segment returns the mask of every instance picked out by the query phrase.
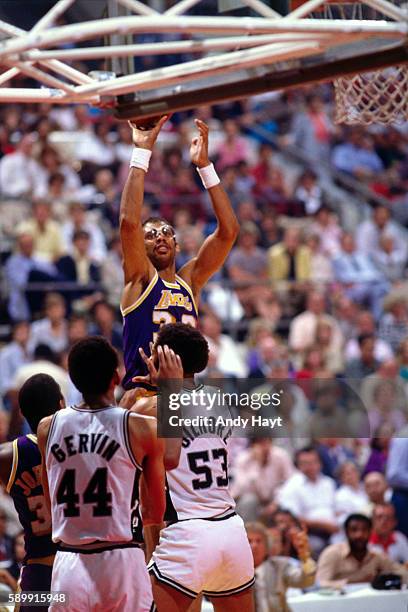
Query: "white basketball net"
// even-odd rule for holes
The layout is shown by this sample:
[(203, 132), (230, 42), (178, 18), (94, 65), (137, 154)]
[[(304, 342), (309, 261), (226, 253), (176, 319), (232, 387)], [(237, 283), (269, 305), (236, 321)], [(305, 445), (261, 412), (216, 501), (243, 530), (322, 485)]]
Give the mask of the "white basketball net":
[[(368, 125), (374, 123), (379, 124), (402, 123), (408, 120), (408, 65), (405, 64), (379, 70), (338, 78), (333, 81), (335, 92), (335, 123), (353, 125), (357, 124)], [(325, 18), (360, 19), (368, 18), (378, 20), (386, 20), (386, 15), (378, 10), (360, 2), (354, 2), (350, 2), (342, 4), (332, 3), (324, 5), (324, 14)], [(392, 4), (406, 12), (406, 18), (408, 19), (407, 5), (402, 5), (402, 0), (394, 0)]]

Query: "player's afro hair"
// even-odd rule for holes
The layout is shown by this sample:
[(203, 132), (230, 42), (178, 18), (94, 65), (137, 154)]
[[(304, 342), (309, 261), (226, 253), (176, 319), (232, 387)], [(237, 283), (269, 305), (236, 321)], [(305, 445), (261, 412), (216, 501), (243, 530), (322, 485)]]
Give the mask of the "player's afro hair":
[(21, 412), (29, 424), (33, 432), (36, 432), (38, 425), (42, 418), (54, 414), (60, 407), (60, 403), (63, 398), (60, 387), (52, 377), (44, 373), (40, 373), (34, 375), (27, 379), (20, 389), (18, 399)]
[(195, 374), (200, 372), (205, 369), (208, 363), (209, 351), (208, 343), (202, 334), (194, 327), (182, 323), (166, 324), (161, 327), (156, 340), (156, 346), (162, 346), (167, 345), (180, 357), (183, 366), (184, 374)]
[(68, 356), (68, 369), (70, 377), (75, 386), (84, 396), (99, 395), (106, 392), (119, 365), (117, 353), (110, 343), (101, 336), (91, 336), (77, 342), (72, 348)]

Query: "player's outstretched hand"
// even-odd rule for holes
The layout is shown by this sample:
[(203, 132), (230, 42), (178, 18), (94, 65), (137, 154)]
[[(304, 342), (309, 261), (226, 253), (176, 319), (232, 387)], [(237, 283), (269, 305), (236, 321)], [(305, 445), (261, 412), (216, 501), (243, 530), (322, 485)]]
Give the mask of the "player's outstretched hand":
[(160, 346), (157, 348), (157, 352), (159, 361), (158, 380), (161, 381), (180, 381), (182, 384), (183, 376), (183, 369), (180, 357), (171, 349), (165, 344), (164, 347)]
[(198, 136), (194, 137), (191, 144), (190, 149), (191, 162), (200, 168), (208, 166), (210, 163), (208, 155), (208, 143), (209, 129), (207, 125), (202, 121), (198, 119), (195, 119), (195, 123), (198, 130)]
[(129, 121), (129, 124), (132, 129), (132, 137), (133, 143), (136, 147), (145, 149), (152, 150), (155, 143), (163, 125), (168, 120), (168, 115), (161, 117), (161, 118), (153, 128), (148, 130), (140, 129), (133, 123)]

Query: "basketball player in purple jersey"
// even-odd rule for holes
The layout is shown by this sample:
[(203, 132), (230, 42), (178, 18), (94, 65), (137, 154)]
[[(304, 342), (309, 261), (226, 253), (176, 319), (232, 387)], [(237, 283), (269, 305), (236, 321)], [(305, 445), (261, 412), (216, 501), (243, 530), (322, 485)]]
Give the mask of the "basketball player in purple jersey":
[[(52, 570), (56, 547), (51, 538), (51, 517), (45, 502), (41, 480), (41, 455), (38, 447), (36, 435), (28, 434), (0, 446), (0, 479), (12, 498), (24, 532), (26, 554), (21, 571), (20, 586), (22, 592), (35, 591), (50, 591)], [(59, 385), (48, 374), (36, 374), (28, 379), (21, 388), (19, 395), (20, 410), (34, 432), (42, 418), (51, 415), (65, 405)], [(49, 609), (47, 605), (35, 609), (44, 612)], [(32, 609), (22, 604), (20, 610)]]
[(148, 167), (150, 156), (159, 133), (167, 117), (163, 117), (151, 130), (142, 130), (132, 125), (134, 148), (129, 175), (122, 196), (120, 215), (120, 233), (123, 250), (125, 285), (121, 302), (121, 308), (124, 320), (124, 357), (126, 372), (123, 382), (126, 392), (120, 404), (130, 408), (137, 397), (137, 388), (142, 378), (148, 372), (140, 353), (140, 347), (145, 353), (150, 354), (150, 345), (162, 324), (180, 322), (195, 326), (198, 314), (197, 307), (201, 289), (212, 275), (222, 266), (234, 243), (238, 232), (238, 223), (229, 200), (208, 157), (208, 126), (200, 120), (195, 121), (199, 135), (193, 139), (190, 150), (191, 161), (196, 166), (204, 185), (208, 190), (218, 225), (213, 234), (207, 237), (196, 256), (176, 272), (175, 261), (178, 246), (174, 230), (165, 219), (154, 217), (142, 223), (141, 218), (144, 190), (144, 177)]

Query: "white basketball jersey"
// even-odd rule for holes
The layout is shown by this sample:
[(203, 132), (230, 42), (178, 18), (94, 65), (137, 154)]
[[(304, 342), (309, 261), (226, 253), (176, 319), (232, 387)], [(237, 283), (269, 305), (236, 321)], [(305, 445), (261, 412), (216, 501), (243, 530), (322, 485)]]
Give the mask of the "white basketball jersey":
[(128, 424), (129, 412), (119, 407), (109, 407), (93, 410), (73, 406), (59, 411), (54, 415), (50, 428), (46, 452), (46, 462), (52, 509), (52, 540), (71, 546), (81, 546), (97, 542), (122, 543), (140, 540), (141, 525), (138, 505), (138, 485), (141, 469), (133, 457), (128, 437)]
[[(187, 427), (183, 427), (183, 439), (180, 460), (177, 468), (166, 472), (167, 488), (167, 500), (165, 520), (170, 521), (203, 518), (213, 518), (227, 513), (235, 508), (235, 502), (229, 492), (228, 485), (228, 461), (227, 440), (231, 433), (231, 427), (223, 424), (215, 426), (215, 416), (213, 416), (213, 424), (209, 426), (202, 425)], [(195, 391), (215, 393), (214, 388), (200, 386)], [(182, 414), (204, 414), (202, 405), (199, 410), (188, 410)], [(218, 417), (221, 413), (231, 416), (229, 412), (224, 410), (207, 413)]]

